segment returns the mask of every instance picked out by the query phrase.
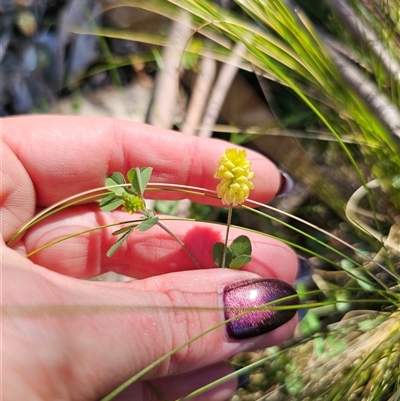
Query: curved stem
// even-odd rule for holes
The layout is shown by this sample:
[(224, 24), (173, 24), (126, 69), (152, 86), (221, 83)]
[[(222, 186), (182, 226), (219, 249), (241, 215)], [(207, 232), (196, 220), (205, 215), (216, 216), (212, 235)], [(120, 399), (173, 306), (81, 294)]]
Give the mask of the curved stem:
[[(97, 193), (97, 194), (82, 198), (81, 196), (87, 193), (96, 192), (106, 187), (97, 189), (78, 194), (71, 197), (63, 200), (43, 210), (32, 218), (32, 219), (17, 231), (6, 243), (7, 247), (20, 236), (33, 226), (46, 218), (51, 216), (60, 211), (75, 205), (89, 201), (100, 197), (105, 195), (105, 193)], [(64, 203), (71, 199), (76, 199), (69, 203)]]

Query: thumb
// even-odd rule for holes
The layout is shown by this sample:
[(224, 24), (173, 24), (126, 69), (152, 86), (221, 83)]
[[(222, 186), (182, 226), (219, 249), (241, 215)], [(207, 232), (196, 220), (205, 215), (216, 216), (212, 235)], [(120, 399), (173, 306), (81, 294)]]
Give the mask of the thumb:
[[(134, 375), (153, 364), (143, 378), (147, 380), (172, 375), (180, 375), (218, 362), (240, 352), (269, 346), (287, 339), (295, 328), (294, 310), (265, 310), (252, 312), (229, 323), (226, 328), (221, 322), (250, 307), (256, 307), (275, 299), (294, 294), (294, 290), (287, 284), (275, 279), (263, 279), (250, 272), (219, 269), (188, 271), (167, 274), (129, 283), (112, 283), (81, 281), (46, 270), (15, 254), (3, 269), (5, 326), (3, 340), (10, 365), (9, 373), (20, 379), (12, 382), (12, 391), (22, 392), (23, 388), (17, 381), (27, 377), (30, 394), (37, 394), (39, 399), (99, 399)], [(164, 357), (160, 363), (154, 363)]]

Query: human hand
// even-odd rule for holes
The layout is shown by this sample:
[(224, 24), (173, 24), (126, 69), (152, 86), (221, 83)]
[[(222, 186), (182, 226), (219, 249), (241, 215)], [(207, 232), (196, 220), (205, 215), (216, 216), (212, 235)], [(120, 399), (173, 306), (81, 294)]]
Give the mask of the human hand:
[[(10, 248), (2, 244), (2, 349), (3, 376), (2, 393), (5, 400), (98, 400), (123, 382), (172, 350), (222, 322), (222, 292), (226, 285), (250, 279), (275, 278), (292, 283), (296, 275), (298, 263), (296, 254), (284, 244), (264, 236), (248, 233), (253, 245), (252, 261), (241, 270), (213, 268), (211, 250), (214, 243), (224, 239), (224, 226), (180, 221), (164, 222), (190, 249), (204, 270), (195, 270), (192, 262), (176, 241), (156, 227), (143, 233), (133, 233), (112, 258), (106, 258), (106, 252), (114, 240), (108, 230), (98, 230), (49, 247), (27, 259), (25, 255), (57, 238), (100, 225), (126, 220), (126, 214), (119, 211), (103, 213), (97, 205), (88, 203), (63, 210), (36, 225)], [(194, 137), (130, 122), (110, 119), (51, 116), (28, 116), (2, 119), (2, 179), (1, 230), (5, 242), (39, 210), (67, 197), (92, 188), (101, 187), (109, 174), (115, 171), (125, 172), (132, 167), (153, 166), (152, 181), (192, 185), (215, 190), (216, 182), (213, 176), (218, 161), (228, 145), (222, 141)], [(235, 370), (231, 365), (222, 361), (242, 351), (252, 350), (277, 344), (290, 337), (297, 321), (293, 318), (267, 334), (242, 339), (228, 338), (224, 325), (201, 337), (162, 362), (115, 399), (153, 400), (160, 399), (150, 386), (155, 386), (169, 399), (175, 399)], [(256, 175), (252, 199), (265, 203), (275, 197), (280, 185), (281, 175), (272, 163), (257, 153), (247, 151)], [(81, 280), (111, 271), (142, 279), (126, 283), (111, 283)], [(234, 379), (203, 395), (208, 400), (224, 400), (235, 390), (238, 381)], [(166, 193), (146, 194), (146, 198), (178, 199), (188, 195)], [(230, 234), (233, 239), (241, 232), (232, 228)]]

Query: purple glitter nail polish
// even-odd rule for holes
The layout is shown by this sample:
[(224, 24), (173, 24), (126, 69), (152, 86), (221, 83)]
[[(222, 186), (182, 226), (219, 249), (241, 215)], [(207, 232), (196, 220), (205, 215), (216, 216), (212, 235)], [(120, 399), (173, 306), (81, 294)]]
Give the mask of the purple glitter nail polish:
[[(248, 280), (227, 285), (223, 291), (223, 300), (225, 307), (225, 319), (230, 319), (245, 312), (249, 308), (256, 308), (284, 297), (292, 296), (297, 294), (293, 287), (283, 281), (276, 279), (257, 279), (255, 280)], [(297, 305), (299, 301), (298, 297), (292, 297), (291, 299), (275, 302), (256, 311), (249, 312), (227, 323), (227, 332), (230, 338), (235, 339), (244, 339), (253, 337), (267, 333), (279, 327), (290, 320), (296, 313), (296, 309), (280, 310), (271, 309), (267, 306)]]

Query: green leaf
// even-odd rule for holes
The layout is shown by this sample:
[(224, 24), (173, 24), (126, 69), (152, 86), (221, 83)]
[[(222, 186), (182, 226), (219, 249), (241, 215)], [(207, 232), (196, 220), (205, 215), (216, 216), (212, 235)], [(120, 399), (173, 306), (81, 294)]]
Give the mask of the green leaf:
[[(126, 182), (124, 176), (119, 172), (113, 172), (105, 181), (105, 186), (109, 187), (112, 186), (124, 184), (126, 184)], [(121, 188), (115, 187), (117, 188), (109, 188), (110, 191), (114, 192)]]
[(126, 182), (124, 177), (122, 173), (118, 172), (115, 172), (110, 175), (110, 178), (116, 182), (116, 184), (125, 184)]
[(121, 187), (115, 188), (115, 192), (114, 190), (115, 196), (119, 197), (123, 196), (122, 195), (126, 190), (126, 188)]
[(141, 173), (141, 180), (143, 188), (143, 193), (141, 193), (142, 196), (150, 179), (153, 169), (154, 168), (148, 167), (147, 167), (145, 168), (140, 169)]
[(137, 182), (137, 170), (141, 171), (137, 168), (131, 168), (127, 173), (127, 177), (132, 186), (135, 188), (135, 186)]
[(246, 236), (244, 235), (240, 235), (242, 236), (239, 236), (235, 239), (233, 241), (229, 247), (232, 253), (234, 259), (235, 257), (242, 255), (246, 255), (251, 256), (252, 251), (252, 247), (250, 239)]
[(108, 196), (105, 198), (101, 200), (100, 205), (101, 210), (106, 211), (111, 211), (116, 209), (121, 206), (124, 202), (122, 199), (115, 198), (113, 193), (112, 195), (111, 193), (112, 197)]
[(133, 225), (132, 225), (121, 228), (113, 232), (112, 231), (112, 235), (119, 235), (124, 233), (130, 230), (134, 229), (139, 225), (137, 224)]
[(99, 206), (102, 206), (110, 202), (115, 199), (115, 194), (112, 192), (109, 193), (102, 199), (101, 200), (99, 204), (101, 205)]
[(213, 245), (212, 252), (213, 260), (217, 267), (221, 267), (222, 259), (224, 244), (220, 242), (218, 242)]
[(133, 228), (132, 228), (129, 230), (117, 240), (115, 244), (111, 246), (107, 253), (107, 257), (111, 257), (118, 249), (133, 231), (135, 229)]
[(158, 223), (158, 217), (154, 217), (152, 218), (144, 220), (142, 223), (141, 222), (138, 226), (139, 231), (143, 232), (148, 230)]
[(224, 243), (218, 242), (214, 244), (212, 251), (213, 260), (217, 267), (228, 267), (232, 259), (232, 255), (230, 250), (228, 247), (227, 249), (225, 261), (225, 266), (221, 266), (224, 247)]
[(247, 264), (251, 261), (251, 256), (247, 255), (240, 255), (235, 257), (234, 257), (228, 266), (232, 269), (239, 269)]
[(128, 171), (127, 176), (132, 186), (137, 192), (139, 195), (143, 196), (145, 190), (150, 178), (153, 169), (151, 167), (148, 167), (144, 168), (134, 168)]

